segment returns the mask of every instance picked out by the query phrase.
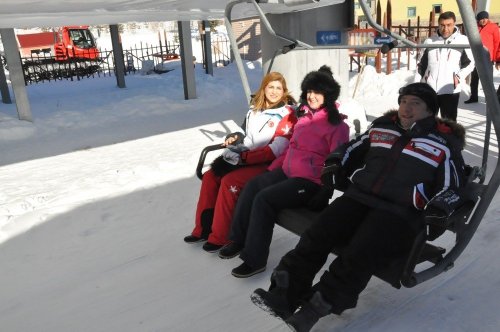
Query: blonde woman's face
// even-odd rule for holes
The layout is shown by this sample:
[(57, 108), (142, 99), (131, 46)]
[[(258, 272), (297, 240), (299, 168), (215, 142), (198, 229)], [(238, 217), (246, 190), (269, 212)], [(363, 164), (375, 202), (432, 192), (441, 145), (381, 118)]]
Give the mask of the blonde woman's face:
[(325, 99), (323, 94), (312, 90), (308, 90), (307, 93), (307, 101), (310, 108), (314, 110), (319, 109), (324, 103)]
[(277, 103), (281, 100), (284, 94), (284, 90), (282, 85), (280, 81), (270, 81), (266, 86), (264, 91), (266, 100), (266, 104), (269, 106)]

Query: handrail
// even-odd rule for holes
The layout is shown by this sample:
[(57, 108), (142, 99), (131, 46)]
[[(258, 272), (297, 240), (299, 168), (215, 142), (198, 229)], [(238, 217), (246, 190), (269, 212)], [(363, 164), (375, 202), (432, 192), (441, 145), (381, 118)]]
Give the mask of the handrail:
[(224, 148), (223, 144), (218, 143), (220, 144), (211, 145), (204, 148), (200, 154), (200, 155), (196, 169), (196, 173), (197, 177), (201, 180), (203, 175), (202, 171), (206, 157), (207, 154), (212, 151), (218, 150)]

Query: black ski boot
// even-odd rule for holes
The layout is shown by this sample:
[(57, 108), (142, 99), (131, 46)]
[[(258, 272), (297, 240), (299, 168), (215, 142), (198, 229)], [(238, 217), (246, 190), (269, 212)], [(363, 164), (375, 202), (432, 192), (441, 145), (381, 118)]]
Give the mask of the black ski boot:
[(320, 318), (329, 314), (331, 309), (331, 305), (324, 300), (320, 292), (316, 291), (308, 302), (303, 305), (298, 311), (287, 319), (285, 321), (291, 330), (297, 332), (309, 332), (312, 328), (317, 322)]
[(275, 271), (272, 273), (271, 279), (275, 286), (271, 290), (267, 291), (260, 288), (257, 289), (252, 293), (251, 298), (252, 302), (258, 307), (274, 316), (285, 320), (293, 314), (293, 310), (287, 298), (287, 293), (289, 285), (289, 276), (287, 271)]

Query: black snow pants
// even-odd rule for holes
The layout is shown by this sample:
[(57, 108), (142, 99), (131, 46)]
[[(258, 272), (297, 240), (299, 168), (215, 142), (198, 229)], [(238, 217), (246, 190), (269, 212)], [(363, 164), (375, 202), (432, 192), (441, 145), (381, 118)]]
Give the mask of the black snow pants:
[(280, 211), (286, 208), (294, 208), (306, 206), (310, 198), (318, 192), (321, 186), (309, 180), (301, 178), (288, 178), (280, 168), (260, 175), (249, 181), (241, 193), (235, 209), (230, 236), (229, 239), (244, 246), (239, 258), (252, 267), (257, 268), (265, 266), (269, 255), (269, 249), (272, 238), (274, 226)]
[[(320, 291), (326, 301), (332, 305), (331, 313), (340, 314), (345, 310), (356, 306), (359, 295), (377, 269), (390, 263), (393, 259), (397, 259), (408, 255), (415, 238), (418, 233), (420, 223), (416, 220), (411, 221), (386, 211), (371, 208), (349, 197), (341, 196), (329, 205), (317, 218), (316, 222), (303, 233), (297, 246), (283, 257), (275, 270), (288, 270), (290, 277), (289, 300), (295, 306), (308, 299), (314, 291)], [(317, 284), (312, 286), (313, 280), (325, 263), (329, 254), (333, 248), (340, 248), (340, 253), (323, 274)]]
[(457, 116), (459, 99), (460, 95), (459, 93), (455, 93), (451, 94), (446, 94), (438, 95), (438, 102), (440, 110), (440, 114), (442, 118), (446, 118), (452, 120), (456, 122)]

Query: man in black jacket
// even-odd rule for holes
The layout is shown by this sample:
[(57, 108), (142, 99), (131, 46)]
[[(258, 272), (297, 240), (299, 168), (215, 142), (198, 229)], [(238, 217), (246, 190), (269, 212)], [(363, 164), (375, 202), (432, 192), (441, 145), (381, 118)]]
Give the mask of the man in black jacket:
[[(437, 118), (438, 104), (435, 91), (425, 83), (414, 83), (400, 89), (398, 110), (389, 112), (374, 121), (367, 132), (333, 152), (325, 163), (324, 181), (329, 182), (333, 178), (337, 185), (346, 184), (345, 194), (333, 201), (318, 217), (311, 227), (303, 233), (297, 246), (283, 257), (272, 275), (270, 290), (257, 289), (251, 296), (255, 304), (281, 318), (296, 331), (309, 331), (320, 318), (330, 313), (340, 314), (345, 310), (356, 306), (359, 295), (377, 270), (408, 254), (416, 236), (424, 226), (423, 218), (445, 219), (450, 215), (460, 198), (456, 191), (464, 185), (464, 163), (461, 153), (465, 140), (465, 130), (459, 124)], [(341, 252), (316, 284), (312, 286), (313, 280), (324, 264), (332, 248), (341, 248)]]

